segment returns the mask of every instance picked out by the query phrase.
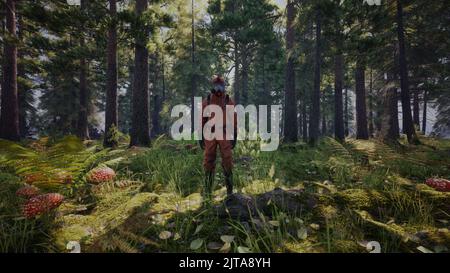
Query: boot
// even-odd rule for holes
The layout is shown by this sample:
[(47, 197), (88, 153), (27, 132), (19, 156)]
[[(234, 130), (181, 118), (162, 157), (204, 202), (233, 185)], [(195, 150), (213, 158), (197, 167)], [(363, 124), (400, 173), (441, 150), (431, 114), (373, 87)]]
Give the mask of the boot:
[(231, 171), (229, 172), (225, 172), (225, 181), (227, 192), (227, 196), (229, 196), (233, 194), (233, 175)]
[(212, 190), (214, 179), (214, 171), (206, 171), (205, 173), (204, 188), (203, 193), (203, 197), (206, 199), (211, 199), (212, 195)]

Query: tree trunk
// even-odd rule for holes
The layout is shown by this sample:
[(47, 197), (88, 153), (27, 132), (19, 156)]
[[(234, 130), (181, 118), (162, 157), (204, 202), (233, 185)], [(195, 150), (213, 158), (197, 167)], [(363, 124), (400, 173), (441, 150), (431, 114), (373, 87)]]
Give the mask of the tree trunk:
[[(27, 114), (26, 110), (28, 105), (27, 96), (27, 92), (30, 91), (26, 89), (27, 85), (21, 84), (26, 78), (26, 73), (24, 65), (23, 60), (25, 53), (25, 47), (18, 47), (18, 63), (17, 67), (18, 79), (18, 90), (19, 112), (19, 127), (20, 137), (24, 138), (28, 135)], [(24, 33), (24, 23), (23, 16), (19, 13), (17, 14), (18, 20), (18, 36), (20, 43), (23, 43)], [(21, 8), (17, 5), (16, 9)]]
[(321, 73), (321, 12), (319, 8), (317, 8), (316, 13), (316, 40), (315, 53), (314, 76), (314, 85), (312, 97), (312, 105), (309, 117), (310, 123), (309, 130), (310, 144), (314, 145), (317, 143), (319, 136), (320, 107), (320, 95)]
[(116, 25), (117, 7), (117, 0), (109, 0), (110, 10), (110, 14), (112, 21), (108, 31), (107, 58), (107, 63), (106, 96), (105, 125), (105, 130), (104, 147), (112, 147), (116, 145), (113, 140), (108, 137), (108, 133), (113, 126), (118, 130), (118, 112), (117, 89), (118, 85), (117, 54), (117, 29)]
[[(303, 115), (299, 114), (297, 116), (297, 122), (298, 126), (297, 135), (300, 136), (304, 133), (302, 131), (303, 129), (303, 123), (302, 116)], [(302, 109), (302, 103), (299, 99), (298, 101), (297, 105), (297, 109)]]
[(371, 68), (370, 70), (369, 89), (369, 98), (368, 96), (369, 103), (368, 101), (369, 109), (368, 121), (369, 123), (368, 125), (369, 129), (369, 136), (372, 137), (374, 136), (374, 115), (373, 102), (374, 98), (373, 89), (373, 72)]
[(428, 93), (425, 89), (423, 96), (423, 106), (422, 129), (423, 134), (426, 135), (427, 123), (427, 111), (428, 97)]
[(248, 102), (248, 80), (249, 76), (248, 74), (249, 72), (248, 51), (245, 45), (242, 48), (242, 53), (241, 58), (242, 62), (241, 79), (242, 83), (241, 94), (242, 104), (246, 105)]
[(192, 61), (191, 66), (192, 64), (191, 87), (191, 133), (194, 133), (195, 129), (194, 122), (195, 124), (195, 118), (193, 113), (195, 112), (195, 97), (197, 93), (196, 68), (196, 53), (195, 32), (195, 21), (194, 4), (195, 4), (194, 0), (192, 0), (191, 3), (191, 55)]
[(303, 103), (302, 108), (302, 122), (303, 126), (302, 133), (303, 133), (302, 137), (304, 142), (307, 142), (308, 140), (308, 123), (307, 110), (306, 103)]
[(356, 86), (355, 90), (356, 98), (356, 121), (357, 133), (356, 138), (359, 139), (367, 140), (369, 137), (367, 123), (367, 118), (365, 86), (365, 68), (361, 60), (358, 60), (356, 65), (355, 80)]
[(240, 104), (240, 92), (239, 88), (241, 83), (240, 80), (240, 70), (239, 46), (237, 41), (235, 37), (234, 46), (234, 65), (235, 69), (234, 76), (234, 96), (235, 102), (236, 104)]
[(342, 53), (335, 56), (334, 65), (335, 63), (335, 119), (334, 123), (335, 135), (336, 140), (342, 142), (345, 140), (344, 129), (343, 105), (343, 96), (342, 92), (343, 84), (344, 72), (343, 57)]
[(382, 117), (381, 136), (384, 142), (391, 144), (396, 143), (399, 137), (398, 114), (398, 100), (397, 91), (396, 87), (390, 86), (392, 87), (386, 87), (383, 93), (383, 112)]
[(395, 135), (397, 139), (400, 138), (400, 134), (399, 117), (398, 119), (399, 113), (398, 103), (399, 101), (398, 91), (395, 87), (395, 90), (391, 91), (396, 95), (392, 97), (393, 102), (391, 103), (392, 107), (392, 117), (393, 127), (395, 131)]
[(399, 49), (399, 60), (401, 83), (401, 94), (402, 106), (403, 126), (403, 130), (407, 137), (409, 143), (414, 144), (418, 144), (418, 139), (415, 130), (412, 117), (411, 108), (411, 104), (409, 88), (408, 70), (407, 66), (406, 55), (405, 42), (403, 20), (403, 13), (402, 0), (397, 0), (397, 30)]
[(19, 120), (19, 108), (17, 82), (17, 47), (15, 39), (17, 38), (16, 31), (16, 24), (15, 20), (16, 4), (16, 0), (6, 0), (6, 26), (9, 37), (4, 40), (4, 55), (3, 78), (2, 92), (0, 120), (0, 138), (7, 139), (13, 141), (20, 141)]
[(298, 132), (297, 119), (297, 110), (295, 88), (295, 78), (294, 55), (295, 31), (294, 27), (295, 13), (295, 8), (293, 0), (289, 0), (287, 4), (287, 23), (286, 30), (287, 28), (286, 39), (286, 49), (287, 59), (285, 81), (285, 96), (284, 137), (285, 142), (294, 142), (298, 141), (298, 137), (297, 130)]
[[(135, 39), (135, 58), (134, 79), (132, 105), (132, 120), (131, 139), (130, 146), (149, 146), (150, 144), (149, 104), (148, 83), (148, 63), (149, 55), (146, 46), (149, 35), (149, 31), (146, 26), (141, 26)], [(148, 5), (147, 0), (136, 0), (136, 16), (141, 17), (143, 12), (147, 9)]]
[(415, 126), (420, 130), (420, 117), (419, 96), (419, 90), (415, 90), (413, 94), (413, 121)]
[(152, 125), (151, 132), (151, 136), (154, 138), (158, 137), (161, 134), (160, 121), (159, 113), (161, 112), (161, 102), (160, 97), (158, 94), (154, 94), (153, 97), (153, 110), (151, 119)]
[[(87, 81), (88, 65), (83, 52), (80, 61), (79, 87), (80, 94), (79, 98), (80, 108), (78, 118), (78, 129), (77, 134), (80, 139), (84, 140), (89, 139), (88, 122), (89, 100), (89, 91), (87, 85)], [(80, 0), (80, 7), (83, 12), (86, 10), (87, 0)], [(85, 41), (84, 37), (81, 37), (80, 42), (80, 48), (84, 49), (85, 45)]]
[(152, 81), (152, 91), (151, 91), (153, 103), (153, 107), (151, 115), (151, 124), (152, 124), (150, 132), (151, 138), (155, 138), (159, 136), (161, 132), (160, 126), (160, 122), (161, 102), (161, 96), (159, 95), (158, 84), (160, 71), (159, 70), (159, 62), (158, 53), (151, 54), (151, 63), (154, 67), (154, 71)]
[(345, 95), (344, 104), (344, 134), (347, 138), (349, 135), (349, 112), (348, 105), (349, 103), (348, 90), (346, 87), (345, 90), (344, 97)]

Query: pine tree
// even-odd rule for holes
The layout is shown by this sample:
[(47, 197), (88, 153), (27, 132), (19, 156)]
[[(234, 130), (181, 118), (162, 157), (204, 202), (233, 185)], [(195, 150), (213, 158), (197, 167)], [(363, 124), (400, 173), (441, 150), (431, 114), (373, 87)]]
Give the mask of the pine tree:
[(132, 118), (131, 139), (130, 146), (149, 146), (150, 144), (149, 104), (148, 83), (148, 63), (149, 55), (146, 46), (149, 36), (149, 30), (147, 25), (144, 21), (143, 13), (145, 12), (148, 6), (147, 0), (136, 0), (135, 10), (138, 23), (136, 27), (140, 28), (136, 30), (135, 45), (135, 60), (133, 87), (132, 110)]
[(115, 141), (110, 137), (109, 132), (115, 129), (118, 129), (118, 100), (117, 93), (118, 83), (117, 48), (117, 0), (109, 0), (110, 16), (110, 25), (108, 29), (107, 63), (106, 103), (105, 118), (105, 128), (104, 147), (112, 147), (116, 145)]
[(20, 140), (19, 121), (19, 106), (17, 80), (17, 44), (16, 21), (16, 0), (7, 0), (5, 5), (7, 37), (6, 38), (4, 48), (4, 58), (2, 83), (0, 123), (0, 138), (16, 141)]

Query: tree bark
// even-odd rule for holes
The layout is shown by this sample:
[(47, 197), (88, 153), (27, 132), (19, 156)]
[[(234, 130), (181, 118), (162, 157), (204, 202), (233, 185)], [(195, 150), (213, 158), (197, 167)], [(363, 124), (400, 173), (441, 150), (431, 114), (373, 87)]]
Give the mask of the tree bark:
[(289, 0), (287, 4), (286, 48), (287, 59), (285, 81), (285, 97), (284, 134), (284, 138), (285, 142), (294, 142), (298, 141), (297, 110), (295, 88), (295, 69), (294, 65), (295, 35), (294, 23), (295, 17), (295, 10), (294, 1)]
[(349, 112), (348, 105), (349, 103), (348, 90), (349, 89), (345, 88), (344, 97), (345, 95), (344, 102), (344, 134), (346, 137), (349, 136)]
[(395, 86), (390, 86), (385, 88), (383, 96), (383, 110), (381, 132), (381, 136), (384, 142), (391, 144), (396, 143), (399, 137), (398, 114), (398, 99), (397, 90)]
[(367, 123), (367, 110), (366, 105), (365, 82), (365, 68), (361, 60), (358, 59), (356, 65), (355, 80), (356, 86), (355, 90), (356, 96), (356, 123), (357, 131), (356, 138), (359, 139), (367, 140), (369, 137)]
[(302, 108), (302, 122), (303, 126), (302, 133), (303, 133), (302, 137), (304, 142), (307, 142), (308, 140), (308, 123), (307, 110), (306, 103), (303, 103)]
[(161, 101), (161, 96), (159, 95), (158, 84), (160, 71), (159, 70), (159, 62), (158, 53), (155, 53), (151, 55), (151, 57), (152, 63), (154, 67), (154, 71), (152, 81), (152, 90), (153, 110), (151, 114), (151, 124), (152, 124), (150, 132), (151, 138), (155, 138), (159, 136), (161, 132), (160, 123)]
[(240, 92), (239, 88), (241, 83), (240, 80), (240, 66), (239, 49), (239, 45), (235, 37), (234, 42), (234, 65), (235, 69), (234, 74), (234, 88), (233, 86), (234, 92), (234, 99), (236, 104), (240, 104)]
[[(149, 54), (146, 45), (149, 35), (149, 31), (147, 27), (143, 25), (138, 32), (135, 41), (135, 58), (134, 79), (132, 105), (132, 118), (131, 139), (130, 146), (149, 146), (150, 144), (149, 104), (148, 83), (148, 64)], [(142, 22), (142, 13), (147, 9), (148, 5), (147, 0), (136, 0), (136, 14), (140, 19), (141, 26), (145, 22)]]
[(322, 136), (327, 136), (328, 134), (327, 122), (325, 112), (323, 112), (322, 115)]
[(335, 119), (334, 123), (335, 135), (335, 139), (341, 142), (345, 140), (344, 128), (343, 97), (342, 91), (343, 85), (344, 70), (343, 59), (343, 54), (339, 54), (335, 56), (334, 64), (335, 66), (335, 95)]
[[(84, 140), (89, 138), (88, 122), (89, 100), (89, 92), (87, 84), (88, 65), (83, 52), (80, 59), (79, 84), (79, 100), (80, 106), (78, 118), (78, 129), (77, 134), (80, 139)], [(87, 0), (80, 0), (80, 7), (83, 12), (86, 10)], [(80, 48), (84, 50), (85, 44), (85, 40), (83, 36), (80, 39)]]
[(413, 121), (415, 126), (420, 130), (420, 117), (419, 96), (419, 90), (414, 90), (413, 97)]
[(242, 48), (242, 54), (241, 59), (242, 63), (241, 78), (242, 87), (241, 90), (241, 94), (242, 104), (246, 105), (248, 102), (248, 86), (249, 72), (248, 52), (247, 48), (244, 45)]
[[(191, 22), (191, 55), (192, 61), (191, 66), (192, 64), (191, 70), (192, 68), (191, 74), (192, 72), (191, 79), (191, 113), (195, 113), (195, 97), (197, 93), (197, 85), (196, 64), (196, 57), (195, 24), (195, 16), (194, 7), (195, 1), (193, 0), (191, 2), (191, 17), (192, 15)], [(191, 114), (191, 133), (194, 133), (195, 129), (194, 122), (195, 124), (195, 119), (194, 114)]]
[(7, 139), (13, 141), (20, 141), (19, 118), (19, 107), (17, 81), (17, 46), (16, 41), (17, 37), (16, 32), (16, 20), (15, 16), (16, 10), (16, 0), (6, 0), (6, 25), (8, 36), (5, 40), (4, 49), (3, 83), (2, 88), (2, 92), (0, 120), (0, 138)]
[(321, 73), (321, 12), (319, 8), (316, 8), (316, 43), (315, 50), (314, 85), (312, 97), (312, 105), (309, 117), (310, 122), (309, 131), (310, 144), (314, 145), (317, 143), (319, 136), (320, 107), (320, 95)]
[(373, 88), (373, 72), (371, 68), (370, 70), (369, 88), (368, 105), (368, 122), (369, 132), (369, 136), (372, 137), (374, 136), (374, 113), (373, 104), (374, 99)]
[(423, 106), (422, 127), (422, 131), (424, 135), (426, 135), (427, 125), (427, 114), (428, 94), (427, 90), (425, 90), (423, 96)]
[(110, 9), (109, 13), (112, 20), (108, 30), (107, 59), (107, 68), (106, 91), (106, 99), (105, 122), (105, 130), (104, 147), (112, 147), (116, 144), (112, 140), (107, 137), (110, 130), (113, 126), (118, 130), (118, 110), (117, 89), (118, 85), (117, 54), (117, 29), (116, 25), (117, 7), (117, 0), (109, 0)]
[(401, 94), (402, 106), (403, 126), (403, 130), (407, 137), (409, 143), (414, 144), (418, 144), (418, 139), (415, 130), (412, 117), (411, 106), (411, 102), (409, 88), (408, 70), (407, 66), (405, 42), (403, 20), (403, 13), (402, 0), (397, 0), (397, 30), (399, 49), (399, 60), (401, 83)]
[[(28, 104), (27, 97), (27, 93), (30, 90), (26, 90), (26, 85), (19, 83), (22, 81), (19, 79), (25, 80), (26, 76), (25, 66), (24, 65), (23, 60), (25, 53), (25, 48), (22, 46), (18, 48), (18, 62), (17, 66), (18, 88), (19, 113), (19, 127), (20, 137), (24, 138), (28, 135), (27, 114), (27, 108)], [(21, 44), (23, 43), (24, 35), (24, 21), (22, 16), (19, 11), (17, 14), (18, 22), (18, 38)], [(15, 9), (20, 10), (20, 6), (18, 4)]]

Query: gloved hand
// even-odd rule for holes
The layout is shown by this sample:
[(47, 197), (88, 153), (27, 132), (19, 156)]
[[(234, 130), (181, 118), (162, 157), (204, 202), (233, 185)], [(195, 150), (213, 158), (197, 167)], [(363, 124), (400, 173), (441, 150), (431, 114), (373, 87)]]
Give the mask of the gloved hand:
[(199, 144), (202, 150), (206, 149), (205, 148), (205, 143), (204, 139), (200, 140), (199, 139)]

